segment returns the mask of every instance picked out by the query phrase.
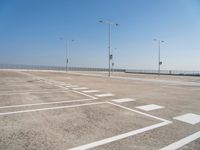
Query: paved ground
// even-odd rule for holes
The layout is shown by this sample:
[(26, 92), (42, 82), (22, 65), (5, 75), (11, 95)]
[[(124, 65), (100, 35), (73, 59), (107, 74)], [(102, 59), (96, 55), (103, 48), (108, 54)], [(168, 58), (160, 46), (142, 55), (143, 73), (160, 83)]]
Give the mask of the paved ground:
[(64, 150), (68, 149), (77, 150), (91, 149), (100, 150), (153, 150), (160, 149), (165, 150), (182, 149), (196, 150), (200, 149), (200, 78), (196, 77), (184, 77), (145, 75), (139, 75), (120, 73), (115, 73), (112, 78), (108, 78), (105, 73), (101, 73), (79, 72), (68, 72), (70, 73), (58, 72), (24, 71), (6, 71), (0, 70), (0, 149), (5, 150)]

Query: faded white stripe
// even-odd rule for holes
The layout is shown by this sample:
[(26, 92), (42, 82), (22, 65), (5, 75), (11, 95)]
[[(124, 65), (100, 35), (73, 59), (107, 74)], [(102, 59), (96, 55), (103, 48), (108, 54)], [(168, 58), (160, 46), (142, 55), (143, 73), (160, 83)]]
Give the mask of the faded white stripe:
[(180, 140), (165, 147), (159, 150), (175, 150), (181, 147), (182, 147), (187, 144), (199, 138), (200, 138), (200, 131), (197, 132), (191, 135)]
[(115, 96), (113, 94), (109, 93), (105, 94), (97, 94), (94, 96), (101, 97), (106, 97)]
[(97, 102), (95, 103), (89, 103), (76, 105), (64, 106), (55, 107), (51, 107), (39, 109), (34, 109), (28, 110), (16, 111), (6, 112), (0, 113), (0, 116), (8, 115), (15, 114), (25, 113), (32, 112), (42, 111), (51, 110), (59, 109), (68, 108), (78, 107), (82, 106), (95, 105), (100, 104), (104, 104), (107, 102)]
[(118, 103), (128, 102), (135, 101), (135, 99), (128, 98), (124, 98), (122, 99), (115, 99), (111, 101)]
[(100, 91), (98, 90), (85, 90), (87, 91), (83, 91), (81, 92), (88, 93), (95, 93)]
[(87, 90), (89, 88), (85, 87), (80, 87), (76, 88), (71, 88), (74, 90)]
[(137, 135), (137, 134), (145, 132), (151, 130), (164, 126), (170, 123), (168, 122), (164, 122), (157, 124), (153, 125), (143, 128), (129, 132), (115, 136), (108, 138), (98, 141), (84, 145), (77, 147), (75, 147), (68, 150), (85, 150), (89, 149), (102, 145), (110, 143), (114, 141), (120, 140), (131, 136)]

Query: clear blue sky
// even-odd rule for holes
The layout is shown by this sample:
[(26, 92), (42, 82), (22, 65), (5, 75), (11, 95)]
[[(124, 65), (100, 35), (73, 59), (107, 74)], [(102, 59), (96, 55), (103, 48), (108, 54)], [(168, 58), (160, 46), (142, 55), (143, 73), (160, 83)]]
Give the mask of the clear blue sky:
[(98, 23), (98, 19), (106, 19), (114, 21), (120, 24), (120, 27), (112, 27), (112, 48), (118, 48), (114, 51), (115, 67), (120, 68), (145, 69), (157, 69), (157, 43), (153, 41), (153, 38), (158, 38), (165, 41), (161, 47), (161, 58), (163, 62), (162, 69), (191, 70), (200, 70), (200, 0), (0, 0), (0, 63), (17, 64), (52, 65), (65, 65), (65, 45), (64, 41), (59, 40), (59, 37), (64, 37), (68, 39), (73, 39), (76, 41), (70, 44), (70, 66), (93, 67), (107, 67), (108, 63), (107, 34), (107, 26), (103, 24)]

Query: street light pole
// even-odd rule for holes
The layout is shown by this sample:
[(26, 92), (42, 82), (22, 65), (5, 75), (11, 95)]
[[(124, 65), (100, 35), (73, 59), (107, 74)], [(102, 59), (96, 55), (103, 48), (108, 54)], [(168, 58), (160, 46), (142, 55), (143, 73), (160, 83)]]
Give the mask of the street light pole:
[(111, 35), (110, 24), (108, 24), (109, 32), (109, 36), (108, 34), (109, 38), (109, 78), (111, 75), (111, 63), (110, 65), (111, 59)]
[[(69, 58), (69, 43), (67, 39), (66, 39), (65, 43), (66, 41), (66, 68), (65, 66), (66, 72), (68, 72), (69, 68), (68, 70)], [(61, 40), (65, 39), (61, 37), (60, 40)], [(74, 40), (71, 40), (71, 42), (74, 42)]]
[(66, 39), (66, 72), (68, 72), (68, 61), (69, 63), (68, 56), (68, 41)]
[(161, 54), (160, 55), (161, 51), (161, 43), (164, 43), (164, 41), (156, 39), (154, 39), (154, 41), (158, 41), (158, 74), (160, 77), (160, 70), (162, 63), (160, 56)]
[(112, 72), (111, 70), (112, 74), (114, 71), (114, 50), (118, 49), (116, 48), (112, 49), (111, 50), (111, 54), (112, 58), (111, 61), (112, 59), (111, 64), (111, 68)]
[(109, 56), (108, 54), (109, 58), (108, 56), (109, 61), (108, 64), (109, 62), (108, 69), (108, 75), (110, 78), (111, 74), (111, 61), (112, 57), (111, 52), (111, 25), (113, 25), (118, 26), (119, 24), (111, 22), (112, 21), (105, 21), (101, 20), (98, 22), (103, 23), (108, 25), (108, 44)]
[(160, 58), (160, 39), (158, 42), (158, 74), (160, 77), (160, 67), (161, 63)]

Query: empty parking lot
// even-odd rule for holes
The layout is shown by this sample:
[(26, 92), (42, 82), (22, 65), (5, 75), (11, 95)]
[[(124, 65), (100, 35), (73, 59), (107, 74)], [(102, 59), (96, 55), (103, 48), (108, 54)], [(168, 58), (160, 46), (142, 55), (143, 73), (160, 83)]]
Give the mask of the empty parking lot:
[(25, 71), (10, 71), (2, 70), (0, 73), (0, 149), (7, 150), (14, 150), (33, 149), (42, 150), (46, 149), (54, 150), (73, 149), (71, 150), (96, 149), (119, 150), (136, 149), (147, 150), (161, 149), (165, 150), (176, 149), (188, 149), (195, 150), (200, 149), (200, 80), (196, 77), (183, 77), (147, 75), (137, 75), (121, 73), (114, 73), (112, 78), (108, 78), (104, 73), (101, 74), (81, 72), (71, 72), (67, 73), (63, 72)]

